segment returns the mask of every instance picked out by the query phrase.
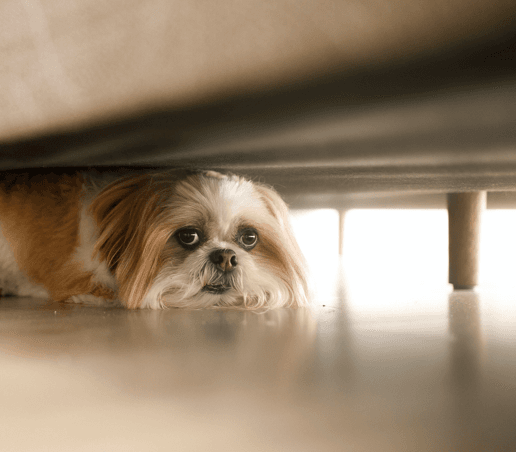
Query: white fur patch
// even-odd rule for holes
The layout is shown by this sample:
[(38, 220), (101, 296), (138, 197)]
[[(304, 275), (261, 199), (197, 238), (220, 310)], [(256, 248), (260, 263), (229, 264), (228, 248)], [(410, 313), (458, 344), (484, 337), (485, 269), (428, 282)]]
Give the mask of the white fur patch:
[(48, 298), (48, 292), (42, 286), (32, 283), (20, 269), (17, 263), (13, 252), (7, 240), (2, 233), (0, 227), (0, 288), (4, 296), (8, 295), (19, 296), (29, 296), (39, 298)]
[(98, 237), (98, 232), (93, 218), (87, 212), (89, 202), (85, 201), (81, 209), (79, 227), (79, 243), (75, 251), (73, 260), (82, 264), (85, 271), (93, 273), (93, 282), (99, 284), (116, 291), (117, 287), (116, 281), (110, 270), (105, 262), (99, 260), (98, 257), (93, 258), (93, 251), (95, 243)]
[(162, 300), (162, 294), (163, 292), (169, 284), (169, 281), (163, 280), (160, 281), (159, 276), (156, 282), (155, 282), (147, 293), (142, 302), (139, 308), (161, 309), (165, 307)]

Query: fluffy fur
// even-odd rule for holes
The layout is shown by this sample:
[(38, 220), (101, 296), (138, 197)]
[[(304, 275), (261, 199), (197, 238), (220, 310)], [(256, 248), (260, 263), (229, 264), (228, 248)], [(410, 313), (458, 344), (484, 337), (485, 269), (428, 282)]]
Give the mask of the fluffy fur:
[(173, 307), (202, 308), (216, 306), (251, 308), (265, 307), (298, 306), (307, 304), (307, 291), (303, 258), (290, 229), (287, 207), (276, 192), (267, 186), (238, 177), (212, 172), (185, 174), (170, 172), (133, 174), (118, 178), (82, 173), (33, 176), (18, 174), (4, 177), (0, 185), (0, 285), (3, 295), (47, 296), (55, 300), (94, 303), (118, 303), (130, 309)]

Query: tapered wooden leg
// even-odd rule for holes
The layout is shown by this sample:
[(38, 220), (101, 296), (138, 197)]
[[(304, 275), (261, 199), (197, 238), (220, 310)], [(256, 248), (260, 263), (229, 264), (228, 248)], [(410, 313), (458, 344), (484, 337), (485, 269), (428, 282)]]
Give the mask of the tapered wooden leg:
[(339, 241), (338, 245), (339, 255), (342, 256), (343, 255), (344, 235), (345, 210), (340, 210), (339, 213)]
[(453, 285), (455, 290), (466, 289), (470, 289), (478, 284), (479, 250), (480, 226), (482, 214), (485, 208), (486, 202), (486, 191), (463, 193), (454, 193), (448, 195), (449, 241), (449, 282)]

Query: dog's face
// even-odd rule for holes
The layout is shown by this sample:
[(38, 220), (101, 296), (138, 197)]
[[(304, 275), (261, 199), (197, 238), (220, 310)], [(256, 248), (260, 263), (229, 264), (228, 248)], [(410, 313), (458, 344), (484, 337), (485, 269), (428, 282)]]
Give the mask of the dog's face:
[(152, 176), (136, 176), (116, 183), (106, 188), (93, 203), (91, 208), (101, 231), (96, 251), (111, 265), (118, 283), (120, 299), (129, 307), (153, 307), (168, 306), (197, 308), (215, 306), (266, 307), (297, 306), (306, 304), (306, 285), (303, 258), (289, 228), (287, 208), (279, 196), (270, 188), (237, 177), (208, 172), (188, 176), (179, 180), (166, 173)]

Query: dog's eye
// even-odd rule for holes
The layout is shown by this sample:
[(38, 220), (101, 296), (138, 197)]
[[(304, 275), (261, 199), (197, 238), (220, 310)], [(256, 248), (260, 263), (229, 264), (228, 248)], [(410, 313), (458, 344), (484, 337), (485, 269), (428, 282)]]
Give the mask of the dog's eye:
[(191, 228), (186, 228), (181, 230), (176, 233), (176, 237), (180, 245), (186, 248), (190, 248), (195, 247), (200, 243), (201, 237), (200, 233), (198, 230)]
[(242, 231), (241, 231), (238, 238), (239, 243), (241, 244), (244, 249), (249, 250), (253, 248), (257, 244), (258, 240), (258, 236), (257, 232), (253, 229), (246, 229)]

